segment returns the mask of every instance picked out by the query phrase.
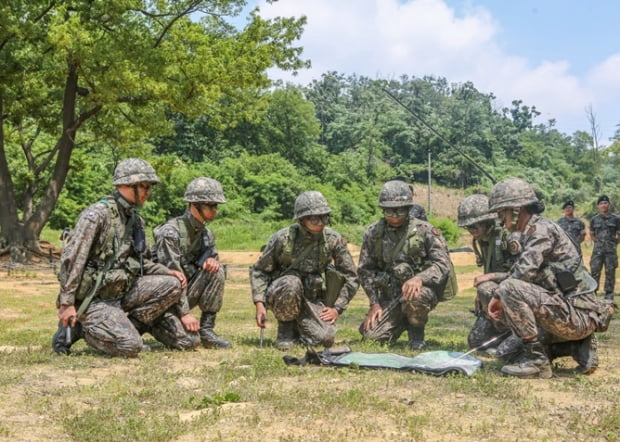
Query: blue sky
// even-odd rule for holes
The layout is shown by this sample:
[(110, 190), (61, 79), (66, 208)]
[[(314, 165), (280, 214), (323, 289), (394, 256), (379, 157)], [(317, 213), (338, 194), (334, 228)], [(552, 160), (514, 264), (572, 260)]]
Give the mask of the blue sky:
[(445, 77), (450, 82), (472, 81), (480, 91), (496, 95), (496, 108), (510, 106), (512, 100), (519, 99), (529, 106), (535, 106), (542, 114), (536, 122), (543, 123), (555, 118), (557, 128), (567, 134), (580, 130), (590, 131), (585, 109), (591, 106), (598, 124), (601, 144), (608, 145), (620, 122), (620, 35), (617, 29), (620, 18), (620, 1), (616, 0), (300, 0), (280, 0), (272, 4), (262, 0), (249, 0), (249, 7), (259, 6), (263, 18), (306, 15), (308, 22), (299, 44), (304, 47), (303, 57), (312, 60), (312, 68), (300, 72), (296, 77), (277, 71), (269, 72), (272, 77), (305, 85), (327, 71), (363, 75), (373, 78), (397, 78), (403, 74), (419, 77), (430, 75)]

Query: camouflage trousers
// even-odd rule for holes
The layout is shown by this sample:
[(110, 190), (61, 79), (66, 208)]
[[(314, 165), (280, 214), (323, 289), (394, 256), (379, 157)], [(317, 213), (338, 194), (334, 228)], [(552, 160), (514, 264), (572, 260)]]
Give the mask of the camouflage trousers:
[(594, 278), (600, 289), (600, 278), (603, 265), (605, 268), (605, 275), (604, 292), (605, 294), (614, 293), (615, 283), (615, 273), (618, 266), (618, 258), (616, 253), (610, 252), (603, 253), (597, 252), (592, 254), (590, 262), (590, 268), (592, 277)]
[[(196, 306), (203, 312), (218, 313), (222, 307), (225, 281), (225, 270), (223, 266), (220, 266), (219, 270), (214, 273), (202, 271), (197, 271), (188, 282), (186, 293), (190, 309)], [(180, 318), (171, 310), (167, 312), (157, 321), (153, 325), (149, 331), (156, 339), (167, 347), (178, 350), (190, 350), (200, 345), (201, 340), (198, 332), (192, 332), (185, 330)]]
[(410, 325), (414, 327), (424, 328), (428, 320), (428, 313), (435, 308), (438, 302), (438, 298), (434, 291), (427, 287), (422, 287), (420, 297), (407, 301), (400, 299), (395, 299), (391, 301), (382, 301), (381, 305), (383, 312), (380, 320), (375, 323), (374, 327), (368, 330), (363, 330), (363, 322), (358, 329), (364, 338), (384, 342), (395, 342), (400, 336)]
[(300, 277), (293, 275), (285, 275), (275, 280), (268, 288), (266, 294), (266, 307), (271, 310), (278, 321), (285, 322), (296, 320), (301, 340), (314, 345), (322, 345), (329, 347), (333, 344), (337, 330), (335, 325), (320, 319), (320, 315), (325, 305), (319, 300), (310, 302), (304, 295), (304, 287)]
[[(477, 347), (510, 329), (503, 320), (496, 321), (488, 316), (488, 306), (492, 297), (492, 292), (500, 285), (492, 281), (488, 281), (478, 285), (477, 290), (477, 306), (480, 310), (476, 313), (477, 317), (468, 336), (468, 344), (470, 349)], [(493, 347), (497, 346), (502, 342), (499, 340), (493, 343)]]
[(514, 335), (521, 338), (528, 338), (539, 335), (539, 327), (562, 340), (577, 340), (582, 339), (593, 333), (596, 327), (596, 323), (592, 316), (592, 311), (586, 308), (578, 308), (574, 306), (580, 304), (585, 307), (597, 302), (590, 293), (568, 298), (559, 293), (552, 293), (534, 284), (515, 279), (509, 279), (502, 282), (499, 286), (499, 294), (504, 311), (504, 318)]
[(179, 280), (173, 276), (161, 275), (147, 275), (137, 279), (131, 288), (118, 299), (110, 300), (94, 299), (80, 318), (86, 342), (92, 347), (112, 356), (135, 357), (142, 349), (143, 343), (140, 334), (131, 321), (133, 319), (148, 326), (154, 323), (166, 310), (179, 301), (181, 293), (181, 288)]

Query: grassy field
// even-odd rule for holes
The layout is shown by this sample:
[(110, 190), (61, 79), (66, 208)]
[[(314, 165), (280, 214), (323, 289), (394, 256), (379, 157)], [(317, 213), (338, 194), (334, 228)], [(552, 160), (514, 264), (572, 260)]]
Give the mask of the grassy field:
[[(571, 358), (556, 359), (552, 380), (523, 380), (501, 377), (499, 363), (480, 353), (485, 366), (471, 377), (460, 376), (436, 377), (399, 371), (311, 366), (297, 367), (283, 364), (283, 353), (275, 349), (275, 321), (270, 315), (263, 348), (259, 348), (259, 335), (254, 323), (254, 309), (250, 299), (247, 267), (256, 259), (256, 254), (222, 252), (222, 260), (230, 265), (223, 310), (218, 317), (217, 331), (235, 344), (230, 350), (167, 351), (147, 334), (144, 339), (153, 349), (134, 359), (107, 358), (90, 350), (82, 340), (75, 345), (71, 357), (58, 356), (51, 351), (50, 340), (56, 326), (54, 302), (58, 287), (52, 271), (39, 271), (0, 276), (0, 440), (175, 441), (216, 440), (342, 441), (425, 440), (509, 441), (526, 440), (620, 440), (620, 354), (619, 350), (620, 320), (614, 319), (607, 334), (600, 334), (600, 368), (590, 377), (575, 375)], [(456, 263), (462, 292), (452, 301), (440, 304), (432, 314), (427, 330), (428, 350), (466, 350), (466, 337), (475, 317), (468, 312), (473, 303), (473, 267), (466, 261)], [(367, 299), (361, 290), (339, 322), (338, 344), (347, 344), (355, 350), (372, 353), (392, 352), (410, 356), (417, 354), (407, 349), (405, 335), (392, 347), (360, 341), (357, 329), (367, 309)], [(297, 346), (287, 354), (302, 357), (306, 349)]]

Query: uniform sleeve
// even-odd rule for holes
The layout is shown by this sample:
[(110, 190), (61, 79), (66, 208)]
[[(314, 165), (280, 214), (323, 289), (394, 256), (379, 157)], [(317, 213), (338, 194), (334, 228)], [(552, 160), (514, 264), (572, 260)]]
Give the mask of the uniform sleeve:
[(205, 227), (206, 243), (211, 250), (211, 257), (212, 257), (219, 261), (219, 252), (216, 246), (215, 236), (213, 232), (209, 229)]
[(523, 246), (523, 250), (511, 270), (510, 278), (520, 279), (527, 282), (534, 282), (545, 260), (546, 253), (552, 248), (553, 244), (552, 239), (546, 230), (544, 233), (541, 228), (527, 239)]
[(357, 291), (359, 284), (357, 273), (357, 269), (350, 252), (347, 247), (345, 240), (338, 234), (336, 234), (333, 239), (334, 249), (333, 253), (334, 265), (339, 272), (343, 274), (345, 278), (345, 282), (333, 306), (345, 310)]
[(384, 271), (380, 267), (377, 259), (376, 258), (375, 245), (373, 239), (374, 224), (367, 229), (364, 235), (360, 252), (358, 271), (359, 281), (369, 299), (369, 303), (372, 304), (379, 303), (380, 297), (375, 285), (375, 281), (379, 272)]
[(158, 262), (166, 266), (167, 268), (172, 270), (183, 271), (181, 263), (180, 234), (176, 228), (170, 224), (166, 223), (158, 229), (154, 236), (155, 236), (155, 247), (157, 251), (157, 258)]
[(250, 279), (253, 303), (266, 302), (266, 294), (268, 287), (272, 280), (273, 274), (281, 267), (277, 258), (281, 255), (284, 242), (284, 236), (282, 230), (271, 237), (258, 260), (250, 269)]
[(425, 231), (424, 243), (427, 253), (428, 258), (431, 263), (429, 267), (415, 275), (420, 277), (424, 286), (437, 287), (444, 285), (446, 283), (451, 267), (451, 263), (448, 250), (447, 245), (443, 237), (437, 228), (431, 227)]
[(84, 210), (80, 215), (73, 231), (61, 256), (59, 276), (60, 288), (58, 299), (59, 305), (74, 305), (77, 292), (89, 258), (94, 249), (97, 245), (104, 228), (107, 223), (106, 208), (103, 206), (93, 205)]
[[(184, 273), (180, 260), (181, 256), (180, 241), (181, 243), (180, 233), (176, 227), (170, 223), (166, 223), (157, 229), (154, 233), (158, 262), (166, 268), (166, 273), (169, 269)], [(186, 295), (187, 287), (182, 293), (179, 301), (175, 304), (174, 308), (179, 316), (184, 316), (190, 312), (189, 303)]]

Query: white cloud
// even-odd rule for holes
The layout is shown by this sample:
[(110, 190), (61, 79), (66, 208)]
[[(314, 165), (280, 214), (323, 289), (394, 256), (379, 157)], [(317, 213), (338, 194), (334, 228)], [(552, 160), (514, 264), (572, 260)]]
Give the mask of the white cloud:
[[(292, 78), (288, 73), (272, 72), (273, 77), (306, 84), (328, 71), (384, 78), (397, 78), (403, 74), (419, 77), (430, 75), (444, 77), (451, 82), (472, 81), (480, 91), (493, 93), (501, 106), (510, 106), (512, 100), (518, 99), (542, 112), (539, 122), (556, 119), (560, 130), (570, 133), (578, 129), (587, 129), (584, 107), (592, 105), (596, 112), (598, 104), (610, 96), (607, 91), (614, 90), (613, 99), (618, 102), (619, 83), (616, 79), (620, 68), (620, 55), (611, 57), (590, 72), (587, 81), (571, 74), (569, 62), (561, 60), (547, 60), (533, 67), (526, 58), (504, 53), (496, 42), (502, 27), (485, 8), (473, 8), (459, 16), (441, 0), (281, 0), (272, 4), (260, 1), (261, 15), (266, 18), (277, 16), (307, 16), (308, 22), (299, 45), (304, 47), (303, 57), (312, 60), (312, 68)], [(612, 136), (610, 128), (604, 131), (606, 136)]]

